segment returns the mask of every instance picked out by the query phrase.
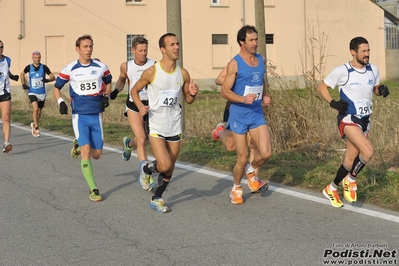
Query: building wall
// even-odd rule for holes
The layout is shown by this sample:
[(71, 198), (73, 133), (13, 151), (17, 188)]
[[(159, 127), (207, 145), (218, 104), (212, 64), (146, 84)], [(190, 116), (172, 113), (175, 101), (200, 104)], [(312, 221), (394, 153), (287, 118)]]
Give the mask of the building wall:
[[(47, 64), (55, 75), (68, 63), (78, 58), (75, 48), (75, 39), (84, 34), (91, 34), (95, 42), (93, 57), (99, 58), (108, 65), (116, 82), (119, 72), (119, 65), (126, 60), (126, 34), (144, 34), (149, 41), (149, 57), (159, 61), (161, 57), (158, 46), (158, 38), (166, 32), (166, 0), (144, 0), (139, 4), (126, 4), (125, 0), (108, 1), (104, 0), (35, 0), (0, 0), (0, 15), (7, 23), (0, 36), (5, 45), (4, 53), (12, 59), (11, 72), (20, 73), (26, 65), (31, 63), (31, 52), (38, 49), (42, 54), (42, 63)], [(268, 61), (275, 66), (278, 75), (293, 79), (317, 65), (325, 75), (334, 67), (351, 59), (348, 46), (351, 38), (362, 35), (369, 40), (371, 47), (371, 61), (379, 67), (383, 80), (386, 76), (384, 41), (384, 23), (383, 10), (371, 1), (357, 0), (336, 0), (332, 1), (318, 0), (291, 0), (288, 5), (287, 0), (265, 0), (265, 20), (267, 34), (274, 34), (274, 44), (266, 45)], [(221, 0), (221, 6), (215, 7), (210, 5), (210, 0), (181, 0), (182, 20), (183, 65), (203, 88), (212, 86), (214, 79), (225, 64), (240, 50), (235, 38), (238, 30), (244, 24), (255, 25), (254, 0)], [(228, 34), (228, 45), (212, 45), (212, 34)], [(11, 82), (14, 86), (21, 83)], [(320, 66), (320, 61), (327, 63)], [(22, 28), (19, 20), (23, 21)]]

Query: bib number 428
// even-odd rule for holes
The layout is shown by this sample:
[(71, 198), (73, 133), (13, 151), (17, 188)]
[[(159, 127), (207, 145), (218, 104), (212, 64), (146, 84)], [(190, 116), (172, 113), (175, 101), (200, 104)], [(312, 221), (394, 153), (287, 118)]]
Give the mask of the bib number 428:
[(177, 104), (178, 98), (176, 97), (172, 98), (165, 98), (163, 102), (163, 105), (166, 106), (171, 106)]

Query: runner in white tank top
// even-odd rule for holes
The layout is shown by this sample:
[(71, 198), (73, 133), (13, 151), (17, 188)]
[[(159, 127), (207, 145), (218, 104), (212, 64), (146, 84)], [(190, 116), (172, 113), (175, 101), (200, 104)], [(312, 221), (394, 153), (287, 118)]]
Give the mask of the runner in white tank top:
[[(150, 130), (150, 145), (156, 160), (143, 166), (143, 172), (138, 181), (143, 183), (148, 182), (150, 175), (155, 172), (159, 172), (158, 181), (158, 186), (150, 202), (150, 207), (160, 212), (168, 212), (169, 208), (165, 206), (162, 196), (172, 176), (176, 161), (180, 150), (181, 126), (181, 108), (179, 104), (179, 99), (182, 92), (185, 102), (189, 104), (193, 103), (198, 92), (198, 86), (194, 83), (186, 69), (178, 66), (176, 62), (179, 58), (179, 41), (175, 34), (170, 33), (162, 35), (159, 41), (159, 46), (163, 56), (159, 63), (144, 71), (141, 77), (133, 87), (131, 93), (133, 100), (137, 105), (139, 111), (142, 116), (149, 114)], [(140, 102), (139, 92), (148, 85), (148, 90), (149, 106), (146, 106)]]
[[(145, 163), (147, 163), (148, 158), (146, 150), (146, 143), (148, 132), (148, 115), (144, 116), (139, 115), (139, 111), (131, 96), (131, 90), (135, 84), (140, 78), (144, 70), (145, 70), (152, 66), (155, 62), (154, 60), (147, 58), (148, 50), (148, 39), (137, 35), (132, 41), (132, 54), (135, 59), (122, 63), (120, 67), (120, 74), (115, 89), (110, 96), (111, 100), (115, 99), (117, 95), (124, 87), (127, 79), (129, 92), (126, 101), (126, 105), (124, 114), (128, 119), (129, 124), (134, 134), (132, 139), (124, 135), (122, 142), (123, 146), (122, 153), (122, 157), (126, 162), (130, 159), (133, 148), (136, 147), (137, 151), (136, 151), (139, 163), (140, 172), (142, 172), (142, 168)], [(149, 182), (139, 183), (142, 189), (150, 191), (155, 190), (157, 186), (151, 175), (148, 181)], [(147, 86), (139, 92), (141, 104), (148, 106)]]

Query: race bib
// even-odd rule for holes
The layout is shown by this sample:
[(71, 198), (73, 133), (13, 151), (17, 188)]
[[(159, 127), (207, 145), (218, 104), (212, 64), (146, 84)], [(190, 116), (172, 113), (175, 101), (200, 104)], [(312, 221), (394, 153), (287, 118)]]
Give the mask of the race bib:
[(356, 110), (356, 115), (362, 117), (370, 115), (372, 112), (372, 101), (368, 99), (362, 99), (354, 102), (354, 103)]
[(89, 80), (85, 81), (77, 81), (77, 87), (75, 90), (75, 92), (79, 95), (90, 95), (97, 94), (100, 92), (100, 88), (98, 82), (98, 80)]
[(140, 100), (148, 100), (148, 98), (147, 87), (146, 87), (142, 89), (139, 93)]
[(245, 96), (249, 94), (256, 94), (255, 102), (256, 100), (260, 100), (262, 99), (263, 85), (261, 86), (245, 86), (244, 95), (242, 96)]
[(31, 81), (32, 84), (30, 84), (31, 89), (36, 89), (41, 88), (43, 87), (43, 83), (42, 78), (32, 78)]
[[(148, 100), (147, 85), (146, 87), (142, 89), (139, 93), (139, 96), (141, 101)], [(135, 83), (139, 80), (139, 77), (135, 76), (134, 76), (131, 81), (131, 87), (130, 91), (134, 87)], [(130, 92), (128, 93), (130, 94)]]
[(160, 106), (169, 107), (174, 105), (178, 103), (178, 96), (180, 91), (172, 90), (161, 90), (159, 94), (159, 100)]

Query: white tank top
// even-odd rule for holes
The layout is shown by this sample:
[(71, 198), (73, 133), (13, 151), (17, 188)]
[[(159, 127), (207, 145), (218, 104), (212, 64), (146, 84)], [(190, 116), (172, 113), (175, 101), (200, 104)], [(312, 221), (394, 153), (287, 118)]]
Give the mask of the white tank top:
[(154, 80), (148, 85), (149, 111), (149, 122), (150, 134), (158, 134), (168, 138), (182, 133), (181, 120), (181, 111), (180, 102), (181, 92), (184, 82), (180, 67), (177, 64), (174, 71), (170, 73), (165, 71), (158, 61), (155, 65), (155, 69)]
[(4, 95), (6, 93), (10, 93), (10, 88), (9, 73), (8, 75), (9, 69), (9, 61), (10, 59), (5, 56), (4, 56), (2, 61), (0, 61), (0, 95)]
[[(138, 65), (132, 60), (127, 62), (127, 75), (128, 79), (129, 97), (129, 101), (133, 102), (133, 100), (131, 96), (130, 97), (131, 91), (131, 90), (135, 84), (139, 79), (140, 78), (143, 71), (152, 66), (155, 62), (154, 60), (147, 58), (147, 62), (143, 65)], [(147, 92), (147, 88), (143, 88), (139, 93), (140, 99), (143, 100), (148, 100)]]

